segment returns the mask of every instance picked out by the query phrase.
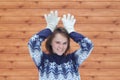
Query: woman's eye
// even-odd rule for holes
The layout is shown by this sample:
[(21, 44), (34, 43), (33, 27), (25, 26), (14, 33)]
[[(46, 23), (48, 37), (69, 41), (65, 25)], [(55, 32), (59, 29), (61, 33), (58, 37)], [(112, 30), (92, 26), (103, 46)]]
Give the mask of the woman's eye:
[(62, 44), (66, 45), (68, 43), (66, 42)]
[[(57, 41), (56, 40), (56, 44), (63, 44), (61, 42)], [(64, 42), (63, 45), (66, 45), (67, 43), (68, 42)]]
[(60, 44), (60, 42), (56, 41), (57, 44)]

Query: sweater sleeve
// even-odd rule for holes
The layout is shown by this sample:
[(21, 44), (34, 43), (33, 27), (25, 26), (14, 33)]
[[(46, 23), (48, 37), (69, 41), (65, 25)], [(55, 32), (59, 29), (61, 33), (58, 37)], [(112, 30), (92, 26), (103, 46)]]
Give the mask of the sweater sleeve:
[(81, 34), (76, 32), (72, 32), (71, 34), (70, 32), (70, 37), (77, 43), (80, 45), (80, 49), (76, 50), (74, 54), (73, 52), (73, 54), (75, 58), (74, 60), (75, 60), (77, 66), (79, 66), (90, 54), (93, 48), (93, 44), (90, 39), (89, 39), (85, 37)]
[(41, 62), (41, 60), (43, 53), (41, 49), (41, 45), (42, 41), (44, 41), (52, 32), (51, 33), (50, 29), (45, 29), (41, 31), (31, 37), (28, 43), (28, 46), (30, 55), (32, 58), (37, 67), (39, 67)]

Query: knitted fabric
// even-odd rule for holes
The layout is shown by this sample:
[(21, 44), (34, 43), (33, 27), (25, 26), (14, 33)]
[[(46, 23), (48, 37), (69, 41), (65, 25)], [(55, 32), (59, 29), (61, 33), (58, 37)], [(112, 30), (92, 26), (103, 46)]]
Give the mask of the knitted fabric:
[(34, 62), (38, 69), (39, 73), (39, 80), (81, 80), (80, 78), (80, 74), (78, 70), (79, 67), (82, 62), (88, 57), (91, 52), (93, 48), (93, 42), (92, 44), (91, 40), (76, 32), (73, 32), (68, 35), (74, 40), (74, 41), (80, 45), (80, 48), (72, 53), (68, 54), (69, 55), (64, 55), (60, 56), (56, 54), (52, 53), (51, 54), (47, 54), (41, 50), (41, 44), (48, 36), (52, 34), (51, 30), (49, 29), (45, 29), (36, 34), (31, 37), (28, 43), (29, 51), (32, 58)]

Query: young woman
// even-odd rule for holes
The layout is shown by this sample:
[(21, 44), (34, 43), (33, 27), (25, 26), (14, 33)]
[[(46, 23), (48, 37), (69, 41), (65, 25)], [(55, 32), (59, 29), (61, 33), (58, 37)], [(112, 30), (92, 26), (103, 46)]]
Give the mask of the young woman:
[[(93, 48), (93, 44), (90, 39), (86, 38), (86, 37), (79, 33), (75, 32), (74, 27), (74, 25), (76, 21), (73, 16), (69, 14), (67, 15), (63, 15), (62, 20), (64, 27), (56, 27), (60, 19), (60, 17), (58, 17), (58, 15), (57, 11), (51, 11), (47, 16), (45, 13), (45, 18), (47, 23), (47, 27), (43, 30), (34, 35), (29, 41), (28, 44), (29, 49), (30, 53), (30, 54), (38, 69), (39, 73), (39, 80), (81, 80), (80, 77), (80, 75), (78, 69), (81, 63), (88, 57), (91, 52)], [(77, 43), (80, 45), (80, 49), (77, 50), (71, 53), (67, 54), (70, 48), (70, 38), (71, 38)], [(48, 49), (49, 54), (47, 54), (41, 50), (41, 44), (47, 37), (46, 46), (47, 51)]]

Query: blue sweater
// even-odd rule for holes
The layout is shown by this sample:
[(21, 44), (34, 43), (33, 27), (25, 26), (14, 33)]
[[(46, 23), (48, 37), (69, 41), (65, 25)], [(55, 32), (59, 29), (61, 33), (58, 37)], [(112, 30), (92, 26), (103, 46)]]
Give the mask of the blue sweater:
[(36, 34), (32, 37), (30, 39), (28, 43), (29, 51), (32, 58), (34, 62), (38, 69), (39, 73), (39, 80), (81, 80), (80, 77), (80, 75), (78, 69), (81, 63), (88, 57), (91, 52), (93, 48), (93, 43), (87, 38), (80, 34), (76, 32), (73, 32), (68, 35), (74, 40), (74, 41), (80, 45), (80, 49), (79, 49), (72, 53), (65, 56), (65, 55), (60, 56), (56, 54), (47, 54), (41, 50), (41, 45), (42, 41), (43, 41), (51, 34), (53, 33), (49, 30), (51, 29), (45, 29)]

